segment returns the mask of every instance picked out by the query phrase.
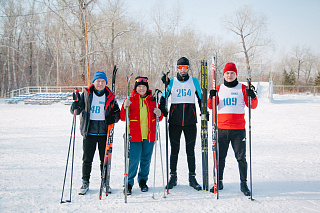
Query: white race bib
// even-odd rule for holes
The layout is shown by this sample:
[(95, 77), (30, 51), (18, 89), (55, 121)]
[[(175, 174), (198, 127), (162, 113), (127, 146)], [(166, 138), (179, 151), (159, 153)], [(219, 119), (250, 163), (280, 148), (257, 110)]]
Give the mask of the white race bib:
[(221, 114), (244, 114), (245, 112), (245, 105), (244, 98), (242, 90), (242, 84), (238, 82), (238, 85), (232, 88), (229, 88), (222, 84), (220, 87), (219, 93), (218, 94), (219, 98), (218, 113)]
[(185, 82), (181, 82), (175, 77), (173, 81), (173, 83), (171, 91), (171, 102), (172, 104), (185, 103), (195, 103), (195, 90), (196, 90), (193, 82), (193, 78), (191, 77), (186, 81)]
[(91, 106), (90, 115), (90, 120), (105, 120), (105, 114), (104, 110), (105, 102), (105, 95), (100, 96), (100, 97), (93, 93), (93, 98)]

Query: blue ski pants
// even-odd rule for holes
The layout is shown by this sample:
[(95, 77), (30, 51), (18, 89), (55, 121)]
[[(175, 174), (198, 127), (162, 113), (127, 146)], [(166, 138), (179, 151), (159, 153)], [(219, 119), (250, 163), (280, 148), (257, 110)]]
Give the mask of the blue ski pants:
[(132, 187), (134, 183), (134, 179), (137, 173), (139, 165), (140, 165), (138, 176), (138, 181), (139, 183), (142, 179), (143, 180), (147, 181), (149, 173), (152, 154), (153, 152), (154, 141), (149, 141), (145, 139), (141, 142), (130, 142), (130, 152), (129, 165), (128, 182)]

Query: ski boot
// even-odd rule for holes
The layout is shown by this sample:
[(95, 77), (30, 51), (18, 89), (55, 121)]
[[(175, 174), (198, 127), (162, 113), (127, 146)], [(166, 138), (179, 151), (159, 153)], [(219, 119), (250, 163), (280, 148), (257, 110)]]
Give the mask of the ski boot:
[(177, 185), (177, 172), (170, 172), (170, 179), (167, 186), (164, 188), (168, 189), (166, 188), (171, 189), (173, 188), (173, 187)]
[(82, 185), (79, 191), (79, 195), (85, 195), (88, 190), (89, 190), (89, 181), (83, 180), (82, 183)]
[(247, 185), (247, 181), (241, 181), (240, 186), (241, 192), (243, 192), (245, 196), (250, 196), (251, 194), (250, 190), (249, 190)]
[(139, 186), (141, 190), (141, 192), (147, 192), (148, 190), (148, 186), (146, 185), (146, 181), (145, 180), (141, 180), (139, 183)]
[[(218, 190), (222, 190), (223, 188), (223, 181), (221, 180), (219, 180), (218, 186)], [(210, 192), (214, 193), (214, 185), (210, 190)]]
[[(132, 193), (132, 186), (128, 183), (127, 195), (131, 195)], [(123, 191), (124, 195), (125, 193), (125, 188)]]
[(190, 172), (189, 175), (189, 186), (190, 186), (197, 190), (198, 191), (202, 190), (202, 188), (198, 183), (195, 177), (197, 175), (193, 172)]

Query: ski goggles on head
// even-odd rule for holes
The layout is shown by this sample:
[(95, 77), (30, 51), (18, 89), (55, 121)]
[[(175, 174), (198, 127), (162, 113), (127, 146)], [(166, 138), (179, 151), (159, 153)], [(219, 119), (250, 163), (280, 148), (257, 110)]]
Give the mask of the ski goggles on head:
[(142, 78), (138, 78), (134, 81), (140, 83), (141, 82), (148, 83), (148, 79), (146, 78), (144, 78), (140, 77)]
[(178, 65), (178, 67), (177, 65), (178, 69), (183, 69), (181, 68), (188, 69), (189, 69), (189, 65)]

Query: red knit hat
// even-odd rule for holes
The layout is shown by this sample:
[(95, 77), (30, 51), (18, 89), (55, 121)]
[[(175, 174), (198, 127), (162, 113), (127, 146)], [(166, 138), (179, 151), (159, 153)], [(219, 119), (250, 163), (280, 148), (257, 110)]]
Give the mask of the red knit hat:
[(223, 69), (223, 74), (227, 71), (234, 71), (237, 75), (237, 69), (235, 64), (231, 62), (230, 62), (226, 64), (224, 70)]

